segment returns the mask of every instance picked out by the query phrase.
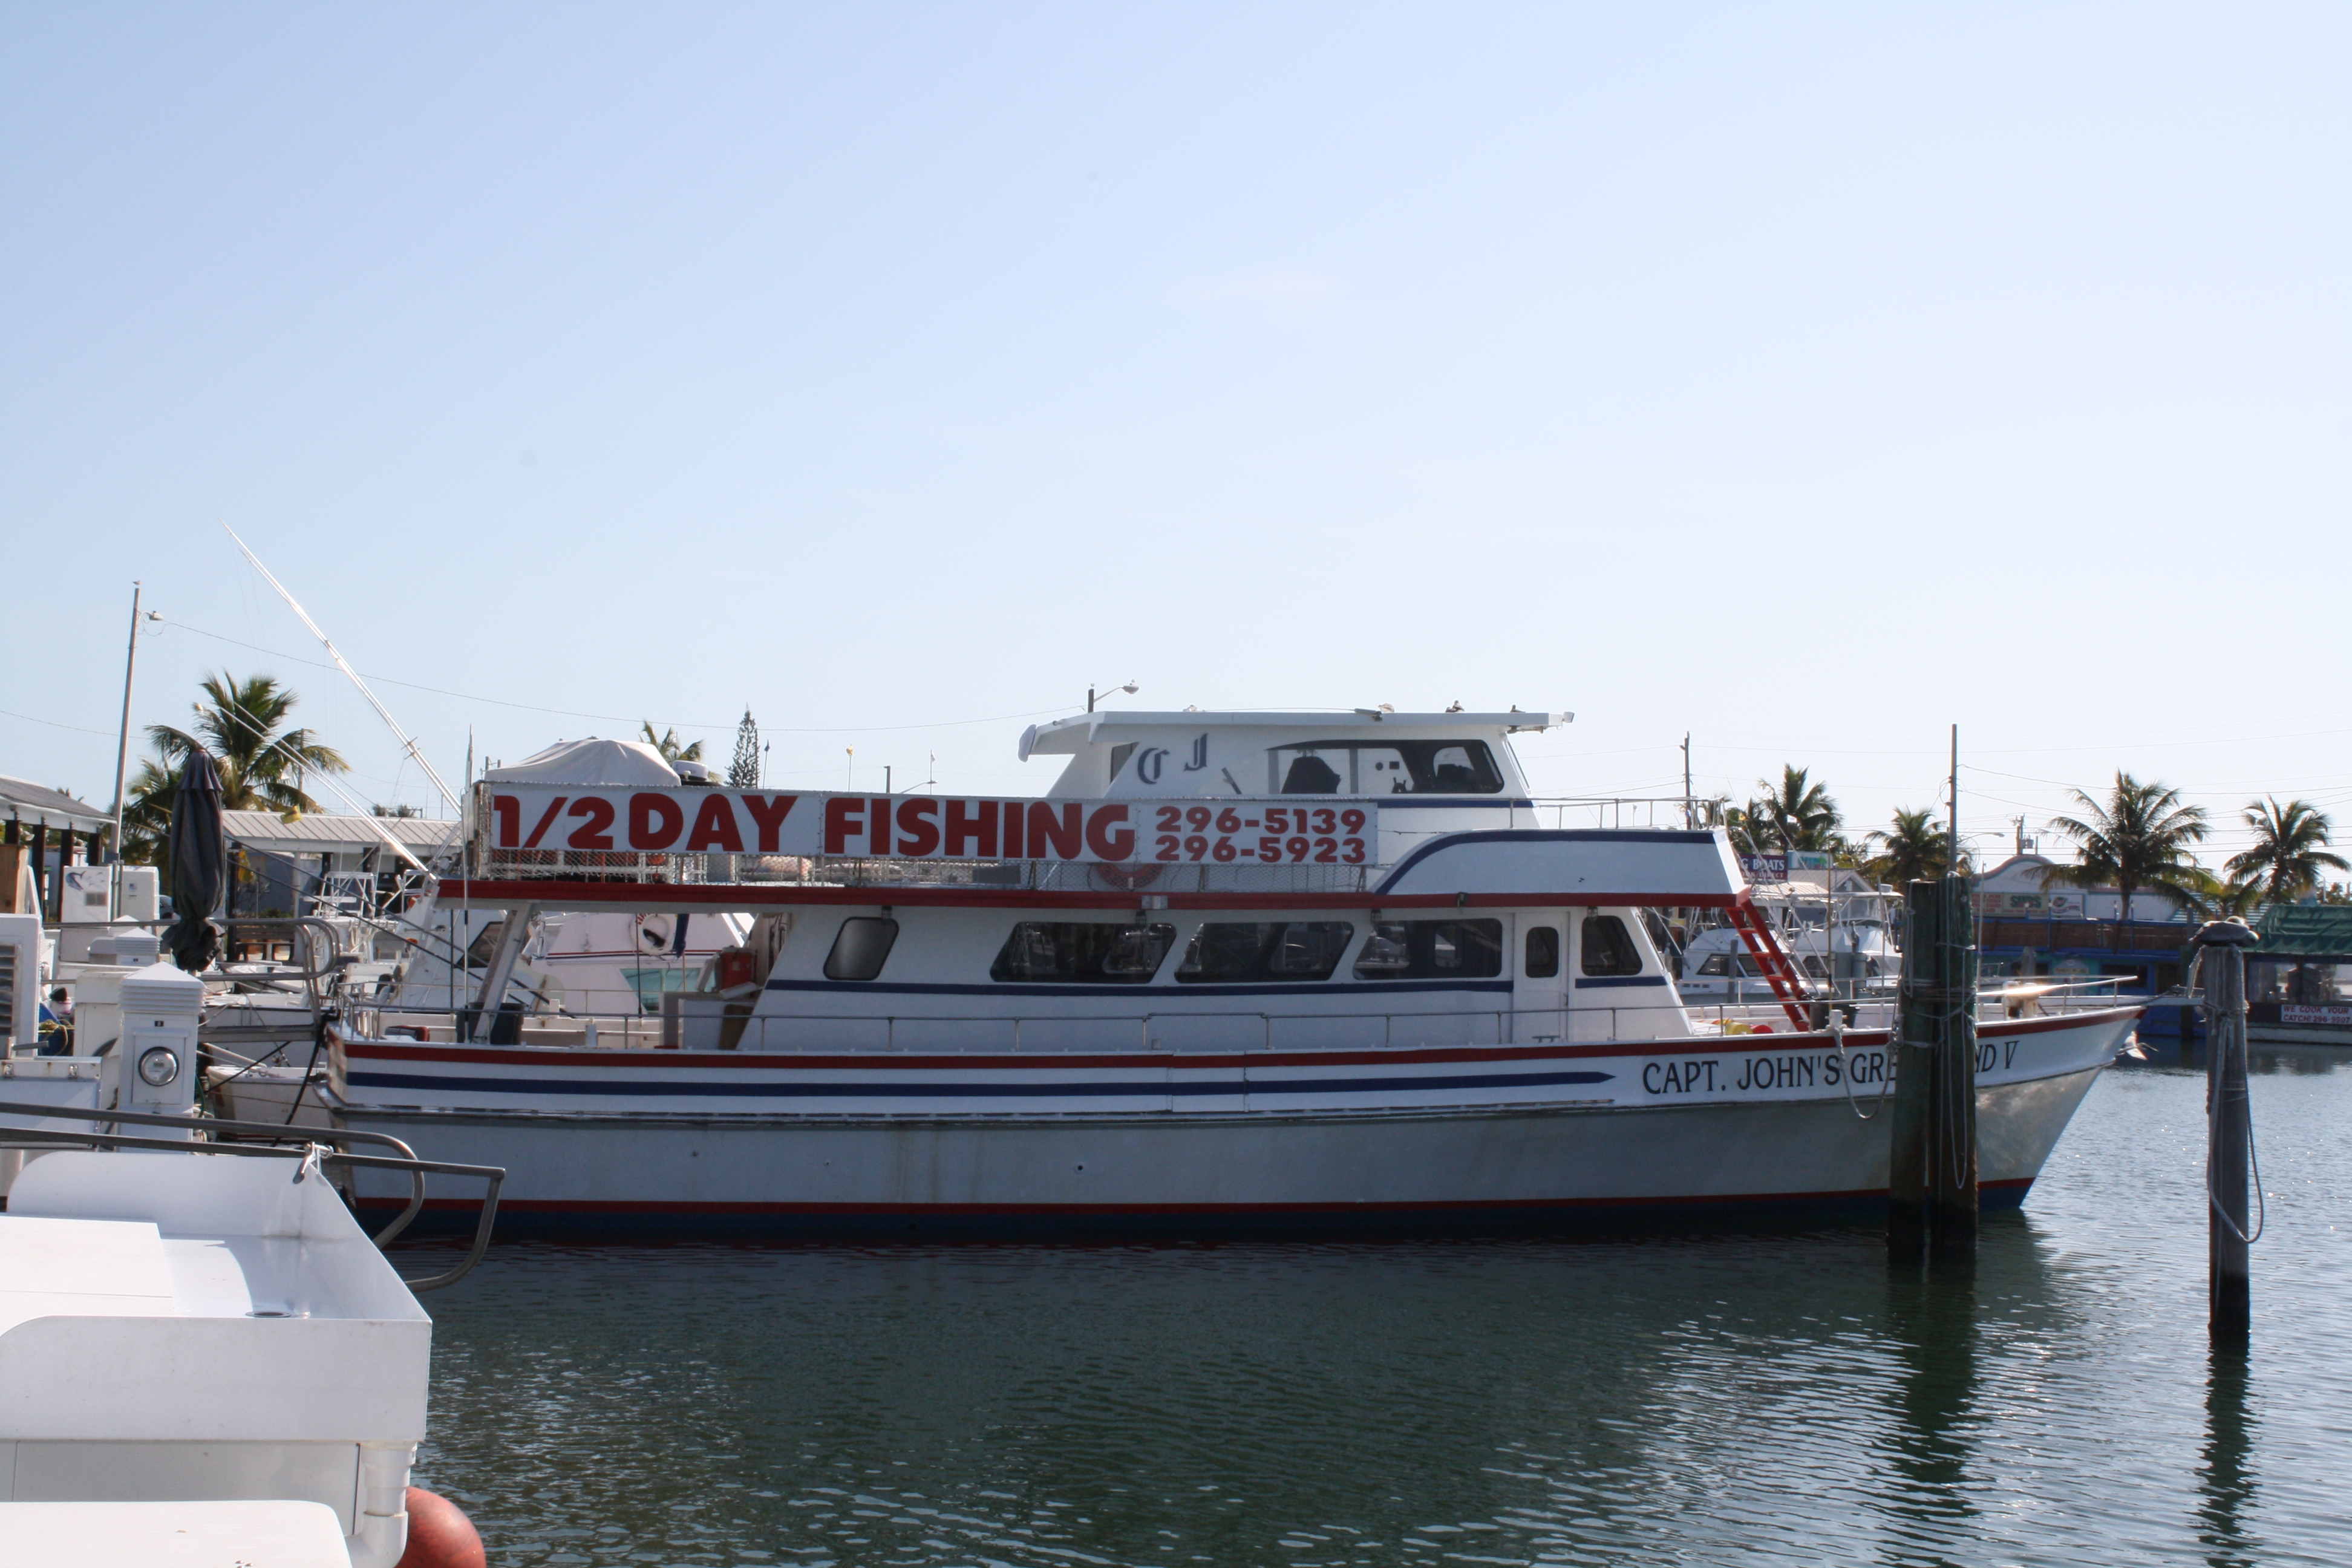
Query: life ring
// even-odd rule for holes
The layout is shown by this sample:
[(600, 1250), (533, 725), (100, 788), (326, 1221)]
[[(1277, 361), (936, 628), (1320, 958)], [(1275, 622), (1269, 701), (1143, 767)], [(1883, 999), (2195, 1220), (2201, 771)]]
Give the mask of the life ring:
[(1099, 885), (1116, 890), (1133, 891), (1147, 888), (1158, 879), (1166, 868), (1158, 862), (1137, 862), (1124, 863), (1097, 862), (1091, 866), (1092, 874)]
[(481, 1539), (467, 1516), (455, 1504), (427, 1489), (412, 1486), (406, 1489), (404, 1507), (408, 1517), (406, 1544), (395, 1568), (487, 1568), (487, 1556)]

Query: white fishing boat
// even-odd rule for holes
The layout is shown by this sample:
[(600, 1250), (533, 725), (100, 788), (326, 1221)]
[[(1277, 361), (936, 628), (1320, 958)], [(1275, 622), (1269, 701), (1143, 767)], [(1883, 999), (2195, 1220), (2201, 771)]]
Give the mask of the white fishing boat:
[[(1566, 715), (1097, 712), (1030, 731), (1021, 753), (1068, 758), (1046, 797), (870, 796), (499, 780), (478, 786), (466, 867), (438, 895), (507, 914), (478, 996), (499, 999), (541, 910), (755, 914), (747, 941), (716, 957), (709, 990), (672, 994), (661, 1039), (594, 1037), (576, 1017), (518, 1016), (504, 1045), (442, 1036), (457, 1019), (358, 1008), (330, 1030), (332, 1109), (344, 1125), (399, 1135), (430, 1156), (509, 1167), (506, 1217), (523, 1226), (586, 1233), (1138, 1235), (1614, 1226), (1867, 1211), (1885, 1200), (1890, 1053), (1884, 1003), (1846, 1020), (1815, 1005), (1717, 832), (1546, 827), (1509, 742)], [(2137, 1010), (2052, 1000), (2039, 1017), (1991, 1007), (1980, 1028), (1979, 1122), (1985, 1202), (2018, 1204)], [(1688, 1005), (1645, 928), (1644, 910), (1719, 910), (1779, 993), (1767, 1007)]]

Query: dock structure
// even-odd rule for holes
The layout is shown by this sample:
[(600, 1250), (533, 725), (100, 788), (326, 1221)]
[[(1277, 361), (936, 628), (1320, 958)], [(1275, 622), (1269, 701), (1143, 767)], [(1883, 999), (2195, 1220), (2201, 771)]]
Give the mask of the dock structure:
[(1975, 1011), (1978, 958), (1968, 878), (1949, 875), (1937, 880), (1910, 882), (1906, 890), (1906, 927), (1895, 1100), (1891, 1126), (1888, 1247), (1891, 1262), (1914, 1262), (1927, 1258), (1974, 1258), (1979, 1221), (1976, 1076), (1978, 1047)]
[(2217, 1346), (2244, 1345), (2251, 1332), (2250, 1244), (2259, 1226), (2249, 1229), (2249, 1170), (2252, 1150), (2247, 1070), (2246, 950), (2259, 939), (2242, 921), (2210, 921), (2198, 933), (2208, 1035), (2208, 1164), (2209, 1290), (2210, 1335)]

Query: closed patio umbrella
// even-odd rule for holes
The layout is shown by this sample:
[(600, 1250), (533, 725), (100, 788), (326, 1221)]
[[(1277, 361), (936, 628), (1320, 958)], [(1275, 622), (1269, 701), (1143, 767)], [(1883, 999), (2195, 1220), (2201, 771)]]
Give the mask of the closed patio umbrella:
[(176, 920), (163, 939), (179, 967), (193, 973), (208, 967), (220, 948), (221, 933), (210, 918), (222, 904), (226, 880), (226, 847), (223, 825), (221, 780), (213, 757), (201, 747), (192, 748), (173, 794), (169, 844), (169, 868)]

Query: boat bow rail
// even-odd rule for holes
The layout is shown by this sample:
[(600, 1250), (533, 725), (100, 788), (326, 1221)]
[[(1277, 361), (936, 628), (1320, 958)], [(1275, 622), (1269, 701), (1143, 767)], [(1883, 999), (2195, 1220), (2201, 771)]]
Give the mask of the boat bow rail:
[[(350, 1129), (302, 1127), (299, 1131), (280, 1125), (111, 1110), (96, 1111), (0, 1101), (0, 1148), (45, 1152), (78, 1149), (124, 1150), (185, 1155), (200, 1154), (299, 1161), (302, 1167), (292, 1179), (299, 1185), (313, 1169), (375, 1170), (409, 1175), (412, 1192), (406, 1207), (370, 1238), (380, 1251), (399, 1237), (424, 1210), (427, 1173), (440, 1173), (482, 1180), (486, 1186), (472, 1248), (457, 1265), (436, 1275), (399, 1279), (414, 1293), (455, 1286), (478, 1264), (489, 1243), (506, 1172), (502, 1167), (421, 1160), (405, 1142), (387, 1134)], [(8, 1124), (5, 1118), (90, 1122), (89, 1131)], [(363, 1155), (331, 1147), (337, 1142), (368, 1143), (396, 1149), (393, 1156)], [(174, 1138), (113, 1131), (120, 1125), (149, 1126), (178, 1133)], [(196, 1131), (269, 1142), (227, 1142), (190, 1136)]]

